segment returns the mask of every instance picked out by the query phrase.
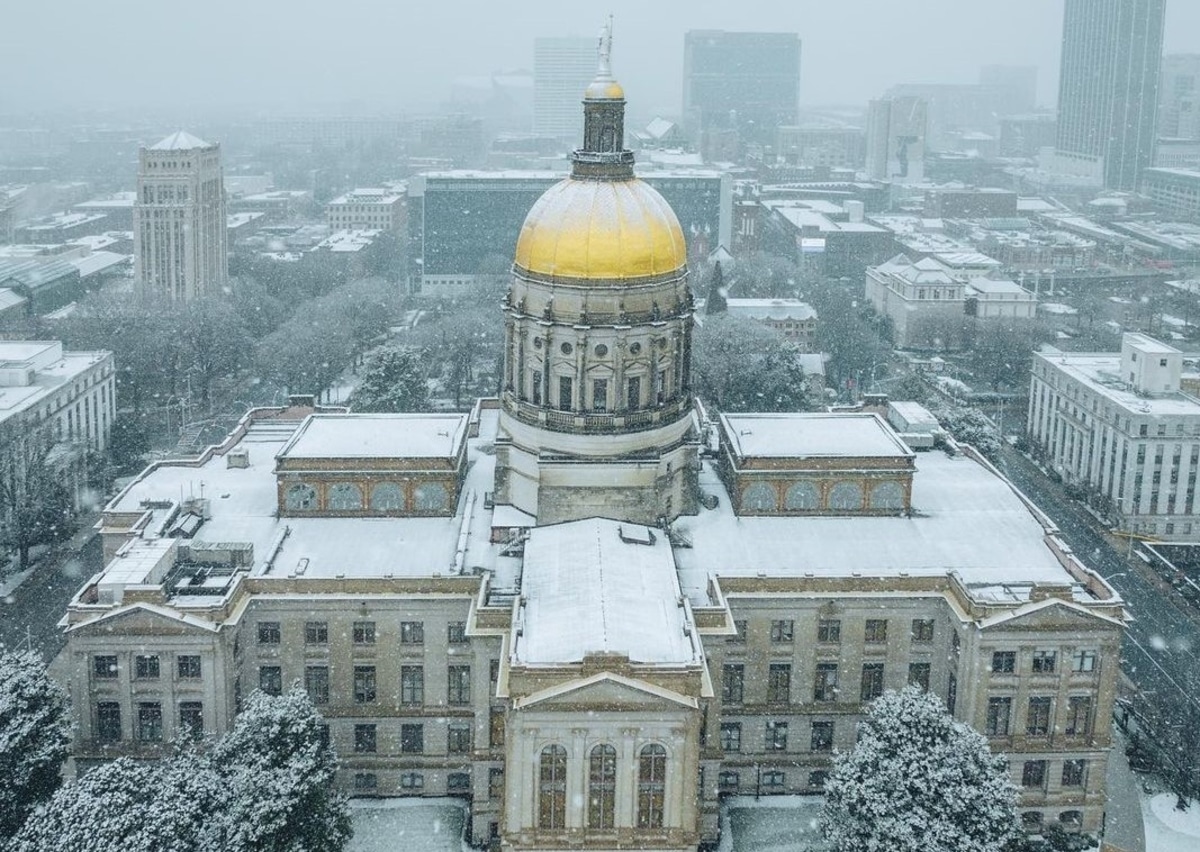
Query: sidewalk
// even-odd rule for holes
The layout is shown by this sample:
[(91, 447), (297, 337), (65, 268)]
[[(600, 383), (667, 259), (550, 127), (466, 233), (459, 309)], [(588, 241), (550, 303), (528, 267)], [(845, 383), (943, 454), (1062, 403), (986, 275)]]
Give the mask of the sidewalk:
[(1125, 753), (1126, 740), (1114, 726), (1113, 746), (1110, 752), (1106, 776), (1107, 797), (1104, 838), (1106, 846), (1124, 852), (1147, 852), (1141, 797), (1141, 779), (1130, 769)]
[(33, 560), (29, 568), (12, 573), (0, 580), (0, 599), (8, 598), (35, 573), (48, 562), (60, 562), (74, 554), (78, 554), (97, 533), (94, 527), (100, 519), (100, 512), (92, 512), (78, 516), (77, 520), (78, 528), (76, 533), (67, 541), (46, 549), (40, 556)]

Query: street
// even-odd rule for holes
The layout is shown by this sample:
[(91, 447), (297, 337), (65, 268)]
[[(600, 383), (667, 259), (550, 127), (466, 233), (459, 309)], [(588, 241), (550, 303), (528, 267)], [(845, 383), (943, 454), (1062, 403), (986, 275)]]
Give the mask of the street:
[(1051, 481), (1027, 458), (1005, 443), (999, 468), (1059, 527), (1061, 535), (1084, 563), (1102, 575), (1127, 603), (1132, 622), (1128, 625), (1122, 650), (1122, 667), (1144, 697), (1160, 695), (1180, 698), (1197, 706), (1197, 650), (1200, 646), (1200, 633), (1195, 616), (1179, 598), (1160, 588), (1146, 576), (1151, 570), (1124, 548), (1118, 550), (1098, 530), (1099, 522), (1065, 494), (1062, 487)]
[(48, 556), (38, 565), (33, 574), (4, 601), (0, 610), (0, 644), (11, 649), (33, 647), (48, 663), (66, 642), (60, 629), (56, 624), (65, 611), (67, 603), (83, 582), (102, 568), (102, 554), (100, 538), (91, 528), (92, 516), (68, 544), (60, 548), (58, 557)]

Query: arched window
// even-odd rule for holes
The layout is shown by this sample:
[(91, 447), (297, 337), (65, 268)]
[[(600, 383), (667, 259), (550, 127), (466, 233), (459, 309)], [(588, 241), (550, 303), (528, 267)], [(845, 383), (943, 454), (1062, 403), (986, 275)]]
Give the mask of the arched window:
[(375, 485), (371, 493), (371, 509), (377, 511), (398, 511), (404, 509), (404, 491), (397, 483), (386, 482)]
[(613, 829), (615, 821), (616, 750), (610, 745), (597, 745), (591, 750), (589, 764), (588, 828), (596, 829)]
[(287, 509), (311, 509), (316, 507), (316, 490), (311, 486), (304, 483), (297, 483), (289, 487), (285, 495), (285, 505)]
[(777, 507), (777, 500), (776, 493), (773, 487), (765, 483), (756, 483), (746, 488), (742, 495), (742, 509), (752, 511), (774, 511)]
[(789, 487), (785, 495), (785, 510), (814, 510), (819, 508), (819, 493), (814, 483), (805, 481), (795, 483)]
[(858, 510), (862, 508), (863, 500), (862, 488), (858, 483), (850, 482), (839, 482), (830, 490), (829, 507), (834, 510)]
[(434, 482), (420, 484), (414, 491), (414, 503), (416, 511), (440, 511), (446, 509), (449, 501), (447, 489), (440, 483)]
[(637, 812), (637, 828), (663, 828), (664, 797), (666, 772), (666, 751), (662, 745), (652, 744), (642, 748), (639, 758)]
[(328, 493), (328, 507), (332, 510), (358, 510), (362, 508), (362, 491), (357, 485), (350, 483), (337, 483), (330, 487)]
[(903, 509), (903, 490), (900, 484), (895, 482), (881, 482), (872, 487), (870, 493), (870, 509)]
[(566, 783), (567, 754), (564, 747), (557, 745), (549, 745), (541, 751), (539, 762), (538, 811), (538, 827), (544, 829), (563, 829), (565, 825)]

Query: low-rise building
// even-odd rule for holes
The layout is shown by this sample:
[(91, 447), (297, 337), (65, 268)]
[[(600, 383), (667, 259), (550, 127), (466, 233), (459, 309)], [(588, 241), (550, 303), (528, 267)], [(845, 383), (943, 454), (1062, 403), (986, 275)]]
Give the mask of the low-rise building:
[(965, 313), (980, 320), (1032, 320), (1036, 315), (1038, 297), (1012, 280), (975, 277), (968, 280), (965, 292)]
[(961, 346), (965, 308), (965, 284), (952, 276), (938, 261), (929, 258), (913, 261), (901, 253), (884, 263), (866, 270), (865, 296), (877, 312), (891, 320), (895, 347), (902, 349), (955, 349)]
[(801, 352), (807, 353), (813, 351), (818, 318), (816, 311), (809, 304), (797, 299), (728, 298), (726, 302), (728, 314), (754, 320), (774, 330), (798, 347)]
[(1197, 479), (1200, 474), (1200, 400), (1180, 389), (1183, 355), (1179, 350), (1146, 335), (1126, 333), (1119, 353), (1071, 353), (1052, 350), (1036, 354), (1033, 363), (1027, 426), (1029, 439), (1053, 471), (1069, 484), (1088, 490), (1094, 505), (1127, 532), (1163, 539), (1193, 539), (1200, 531), (1200, 505), (1196, 498)]
[(329, 202), (326, 207), (327, 224), (332, 231), (347, 230), (365, 230), (390, 231), (400, 235), (407, 227), (406, 211), (407, 207), (406, 189), (402, 186), (394, 189), (384, 188), (368, 188), (356, 189)]
[(1200, 169), (1176, 168), (1148, 168), (1143, 173), (1141, 189), (1147, 196), (1167, 214), (1171, 216), (1194, 219), (1200, 218)]

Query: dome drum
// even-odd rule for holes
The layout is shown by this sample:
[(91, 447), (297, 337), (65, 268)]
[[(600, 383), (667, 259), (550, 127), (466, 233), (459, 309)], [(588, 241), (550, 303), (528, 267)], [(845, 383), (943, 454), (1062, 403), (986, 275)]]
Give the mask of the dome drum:
[(515, 270), (513, 283), (504, 307), (509, 316), (545, 322), (592, 326), (624, 326), (690, 317), (694, 310), (694, 303), (685, 272), (678, 272), (615, 288), (576, 287), (547, 280), (544, 276), (527, 276), (522, 270)]

